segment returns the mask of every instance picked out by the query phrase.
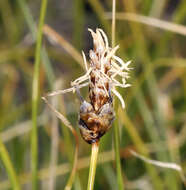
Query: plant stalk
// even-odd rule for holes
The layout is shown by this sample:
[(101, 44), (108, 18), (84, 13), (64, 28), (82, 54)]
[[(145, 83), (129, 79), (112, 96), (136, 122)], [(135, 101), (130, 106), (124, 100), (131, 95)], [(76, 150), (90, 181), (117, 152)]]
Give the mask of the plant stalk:
[(12, 189), (16, 190), (20, 190), (21, 189), (20, 186), (19, 182), (17, 178), (17, 176), (15, 170), (11, 161), (8, 153), (5, 146), (4, 145), (0, 139), (0, 158), (1, 158), (3, 163), (5, 167), (11, 183), (12, 185)]
[(41, 55), (42, 35), (42, 30), (44, 23), (45, 13), (46, 15), (47, 0), (42, 0), (41, 8), (40, 12), (39, 29), (38, 27), (37, 41), (35, 55), (34, 71), (33, 76), (32, 95), (32, 125), (31, 144), (31, 160), (32, 180), (32, 189), (35, 190), (37, 189), (37, 183), (38, 173), (37, 169), (38, 163), (38, 139), (37, 141), (38, 136), (37, 131), (37, 116), (38, 112), (39, 92), (39, 77), (40, 65)]
[(88, 183), (87, 190), (93, 190), (94, 184), (95, 175), (96, 171), (97, 160), (99, 148), (99, 146), (98, 142), (94, 143), (93, 142), (92, 147), (91, 157), (90, 164), (89, 174)]
[[(119, 149), (120, 149), (119, 133), (119, 129), (117, 123), (114, 127), (114, 145), (115, 153), (116, 167), (117, 179), (118, 189), (120, 190), (124, 190), (124, 185), (122, 175), (121, 166), (120, 157), (120, 153)], [(112, 3), (112, 48), (114, 48), (115, 44), (115, 36), (116, 20), (116, 16), (115, 18), (116, 10), (116, 0), (113, 0)], [(116, 109), (116, 106), (115, 107)]]
[(117, 1), (113, 0), (112, 9), (112, 48), (114, 48), (115, 44), (115, 32), (116, 24), (116, 20), (115, 17), (116, 19), (115, 13), (116, 15), (116, 2)]
[(119, 129), (117, 124), (115, 124), (114, 127), (114, 142), (115, 156), (116, 166), (117, 180), (118, 188), (116, 189), (120, 190), (124, 190), (124, 186), (122, 174), (121, 168), (120, 155), (119, 147), (120, 147), (119, 133)]

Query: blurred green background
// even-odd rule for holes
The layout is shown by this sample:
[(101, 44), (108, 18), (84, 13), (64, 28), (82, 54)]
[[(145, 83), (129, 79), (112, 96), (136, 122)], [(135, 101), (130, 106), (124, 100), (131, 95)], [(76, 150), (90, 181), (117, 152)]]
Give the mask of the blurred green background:
[[(131, 149), (151, 159), (167, 162), (172, 162), (181, 166), (184, 172), (186, 168), (186, 57), (185, 53), (186, 47), (186, 28), (180, 26), (186, 24), (186, 0), (121, 0), (116, 3), (116, 11), (122, 13), (133, 13), (118, 16), (116, 23), (116, 44), (120, 45), (117, 55), (125, 61), (132, 60), (129, 83), (133, 85), (126, 89), (118, 89), (125, 100), (126, 107), (123, 111), (120, 105), (116, 105), (116, 118), (114, 125), (118, 125), (120, 130), (120, 153), (125, 189), (138, 190), (149, 190), (154, 189), (177, 190), (186, 189), (182, 178), (178, 172), (174, 170), (150, 165), (133, 156), (129, 150)], [(33, 72), (35, 56), (36, 36), (36, 28), (39, 19), (41, 2), (32, 0), (0, 0), (0, 135), (1, 147), (5, 146), (20, 182), (22, 189), (31, 189), (31, 168), (30, 137), (32, 124), (31, 117), (31, 103)], [(107, 18), (112, 9), (112, 0), (106, 0), (49, 0), (46, 14), (45, 23), (51, 27), (64, 38), (57, 44), (49, 33), (48, 37), (44, 34), (41, 56), (41, 65), (39, 79), (41, 96), (52, 90), (70, 88), (70, 82), (83, 74), (84, 70), (82, 63), (81, 53), (83, 49), (88, 59), (88, 53), (93, 44), (88, 28), (95, 29), (99, 27), (106, 31), (111, 45), (111, 20)], [(56, 117), (48, 108), (44, 102), (39, 97), (38, 124), (38, 155), (39, 189), (64, 189), (71, 169), (75, 146), (75, 140), (71, 133)], [(66, 116), (78, 132), (80, 143), (79, 147), (78, 169), (73, 187), (74, 190), (82, 190), (86, 189), (89, 164), (90, 146), (82, 140), (79, 134), (77, 122), (78, 116), (79, 102), (75, 94), (69, 93), (62, 96), (50, 97), (52, 104)], [(101, 139), (98, 165), (96, 174), (95, 189), (117, 189), (117, 181), (113, 150), (113, 128)], [(4, 164), (0, 159), (0, 189), (12, 189)], [(146, 24), (142, 24), (146, 18), (154, 18), (170, 22), (166, 23), (157, 22), (157, 27), (151, 26), (156, 21), (148, 19)], [(80, 90), (88, 101), (88, 88)], [(51, 169), (51, 165), (58, 165), (56, 170)], [(168, 25), (171, 23), (176, 23), (181, 25)], [(137, 22), (130, 21), (135, 17)], [(146, 16), (145, 18), (138, 15)]]

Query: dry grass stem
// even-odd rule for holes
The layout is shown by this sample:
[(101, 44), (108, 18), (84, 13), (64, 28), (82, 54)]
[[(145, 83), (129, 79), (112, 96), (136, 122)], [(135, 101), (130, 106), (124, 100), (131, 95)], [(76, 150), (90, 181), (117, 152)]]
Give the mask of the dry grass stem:
[(139, 154), (132, 150), (130, 150), (131, 154), (136, 157), (148, 163), (159, 167), (172, 169), (178, 171), (182, 180), (184, 183), (185, 185), (186, 183), (186, 179), (183, 172), (182, 168), (178, 164), (167, 162), (165, 162), (154, 160), (149, 159)]
[(74, 129), (69, 121), (59, 112), (49, 103), (46, 97), (42, 97), (42, 98), (49, 107), (62, 122), (69, 128), (75, 138), (76, 145), (75, 146), (74, 158), (72, 170), (66, 186), (64, 190), (71, 189), (73, 181), (74, 181), (75, 175), (76, 170), (77, 166), (78, 153), (79, 143), (78, 136), (75, 129)]
[(81, 56), (77, 50), (66, 40), (54, 30), (49, 26), (48, 25), (44, 25), (43, 31), (46, 36), (47, 36), (51, 43), (55, 43), (55, 44), (59, 45), (66, 50), (68, 54), (72, 56), (77, 62), (78, 63), (84, 68), (83, 65), (83, 60)]
[[(141, 23), (147, 25), (155, 27), (166, 30), (179, 34), (186, 36), (186, 26), (179, 24), (174, 23), (162, 20), (155, 18), (150, 17), (137, 14), (133, 13), (116, 13), (116, 19), (123, 20), (127, 20)], [(112, 19), (112, 13), (106, 13), (105, 16), (108, 19)]]
[[(30, 131), (32, 127), (32, 121), (30, 120), (26, 121), (25, 121), (13, 126), (12, 126), (8, 129), (4, 131), (0, 134), (0, 137), (3, 143), (5, 143), (15, 138), (16, 137), (23, 135), (26, 133), (30, 132)], [(38, 117), (38, 125), (39, 125), (38, 127), (47, 123), (48, 122), (48, 118), (47, 118), (45, 113), (44, 113)]]
[[(53, 114), (52, 117), (51, 135), (51, 154), (50, 167), (50, 171), (49, 186), (49, 190), (53, 190), (57, 188), (55, 188), (56, 182), (55, 174), (56, 172), (56, 168), (58, 160), (58, 147), (59, 141), (58, 126), (58, 122), (57, 118), (55, 114)], [(58, 101), (57, 97), (54, 97), (52, 101), (52, 106), (56, 108), (57, 106), (58, 108)], [(55, 87), (55, 89), (59, 87), (57, 86), (61, 86), (61, 81), (57, 81)]]

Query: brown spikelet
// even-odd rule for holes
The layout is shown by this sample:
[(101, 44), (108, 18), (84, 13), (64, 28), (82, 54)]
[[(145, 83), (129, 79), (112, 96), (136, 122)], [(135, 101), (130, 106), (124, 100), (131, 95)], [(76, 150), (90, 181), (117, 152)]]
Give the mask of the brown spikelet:
[[(89, 52), (90, 61), (90, 65), (88, 69), (85, 56), (83, 52), (84, 61), (87, 72), (84, 76), (78, 78), (71, 84), (77, 89), (79, 85), (88, 80), (89, 82), (89, 92), (90, 104), (81, 98), (82, 102), (80, 109), (79, 127), (82, 136), (85, 141), (91, 144), (95, 142), (99, 141), (100, 137), (104, 135), (108, 130), (111, 126), (112, 122), (114, 119), (114, 113), (112, 101), (112, 93), (116, 95), (120, 100), (123, 107), (124, 107), (124, 101), (121, 95), (115, 90), (115, 86), (126, 87), (130, 85), (125, 83), (128, 77), (128, 73), (125, 71), (129, 71), (128, 64), (129, 66), (130, 62), (125, 63), (118, 57), (114, 55), (119, 46), (117, 46), (114, 48), (110, 48), (108, 44), (108, 40), (106, 34), (100, 29), (96, 29), (96, 32), (93, 32), (90, 28), (89, 30), (93, 38), (94, 49)], [(120, 76), (122, 83), (119, 82), (115, 77)]]

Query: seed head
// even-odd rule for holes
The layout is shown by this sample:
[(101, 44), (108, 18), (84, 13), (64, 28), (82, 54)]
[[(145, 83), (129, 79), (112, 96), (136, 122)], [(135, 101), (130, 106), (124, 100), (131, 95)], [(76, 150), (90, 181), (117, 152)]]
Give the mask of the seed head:
[(90, 60), (89, 61), (89, 67), (88, 67), (85, 55), (83, 54), (84, 62), (86, 70), (86, 74), (80, 77), (72, 82), (72, 86), (77, 87), (88, 81), (89, 88), (89, 92), (90, 104), (83, 99), (80, 109), (80, 114), (79, 125), (82, 136), (86, 142), (90, 143), (90, 144), (99, 140), (111, 126), (112, 122), (114, 119), (114, 113), (112, 101), (112, 93), (118, 97), (121, 103), (123, 108), (125, 107), (124, 101), (122, 97), (119, 92), (114, 88), (118, 86), (124, 88), (131, 86), (125, 82), (129, 78), (128, 74), (130, 61), (125, 63), (122, 59), (116, 56), (115, 54), (119, 46), (112, 48), (109, 47), (108, 40), (106, 35), (102, 29), (96, 29), (96, 33), (90, 29), (89, 30), (91, 33), (93, 40), (94, 48), (89, 53)]

